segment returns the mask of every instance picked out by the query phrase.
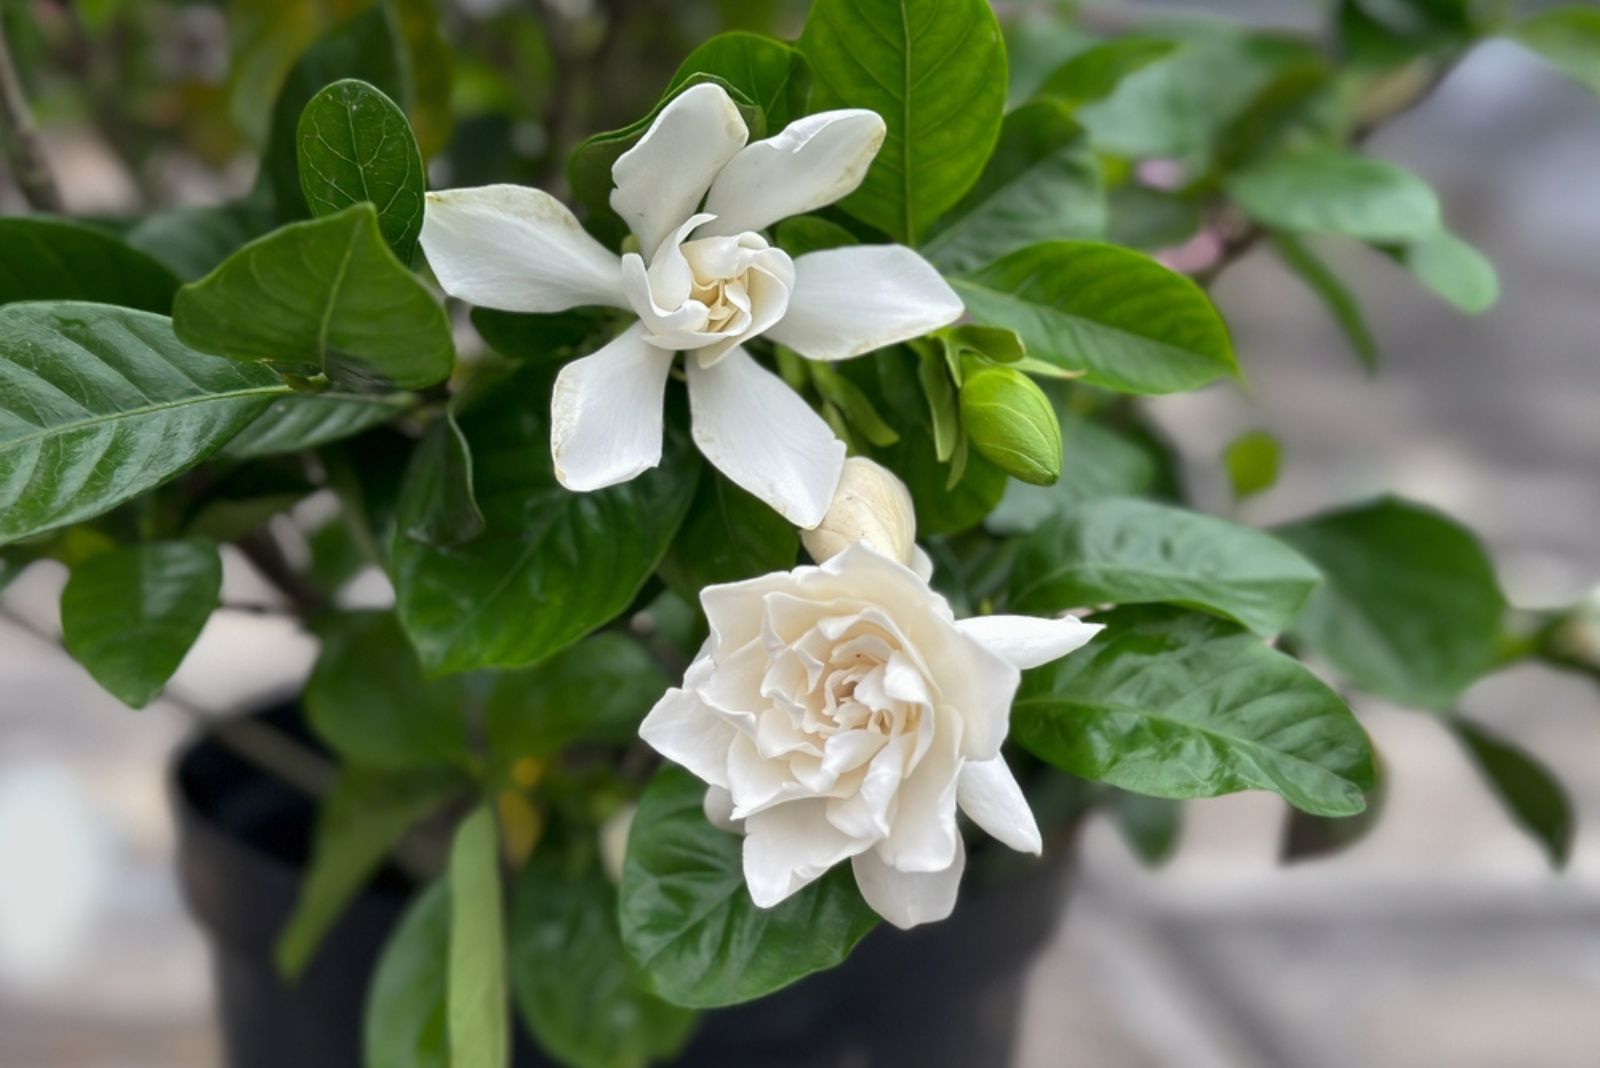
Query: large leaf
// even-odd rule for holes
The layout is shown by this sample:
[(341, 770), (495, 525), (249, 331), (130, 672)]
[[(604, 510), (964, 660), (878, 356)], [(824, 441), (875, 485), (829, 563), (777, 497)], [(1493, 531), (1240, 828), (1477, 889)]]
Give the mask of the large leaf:
[(485, 520), (484, 532), (466, 544), (432, 547), (405, 537), (395, 538), (391, 562), (401, 617), (429, 673), (449, 673), (490, 666), (515, 667), (534, 664), (622, 613), (657, 565), (687, 511), (698, 472), (695, 456), (680, 435), (669, 434), (661, 467), (627, 483), (594, 493), (573, 493), (558, 485), (552, 471), (548, 419), (549, 373), (537, 368), (523, 371), (462, 415), (460, 422), (473, 454), (475, 495)]
[(410, 409), (416, 401), (410, 394), (325, 394), (296, 394), (276, 400), (221, 449), (224, 456), (241, 459), (312, 449), (365, 431), (397, 417)]
[(272, 216), (270, 208), (253, 197), (240, 202), (206, 207), (172, 208), (146, 216), (125, 235), (128, 244), (146, 253), (162, 263), (183, 281), (193, 281), (208, 273), (239, 248), (271, 228)]
[(1227, 330), (1210, 300), (1192, 280), (1174, 273), (1147, 256), (1111, 245), (1063, 241), (1034, 245), (1011, 254), (970, 275), (952, 280), (971, 313), (980, 321), (1011, 328), (1024, 338), (1029, 355), (1084, 374), (1085, 383), (1126, 392), (1156, 394), (1189, 390), (1238, 371)]
[(740, 838), (711, 826), (702, 809), (705, 785), (677, 767), (666, 766), (656, 776), (644, 793), (631, 829), (621, 885), (619, 913), (624, 944), (649, 988), (670, 1003), (704, 1009), (747, 1001), (775, 991), (811, 973), (840, 964), (878, 919), (861, 898), (849, 866), (843, 864), (772, 909), (756, 908), (744, 886)]
[(472, 453), (453, 413), (448, 410), (428, 431), (414, 453), (405, 477), (397, 518), (402, 536), (431, 545), (453, 545), (470, 540), (484, 531), (484, 517), (475, 497)]
[(1069, 773), (1162, 798), (1210, 797), (1254, 788), (1274, 791), (1299, 808), (1318, 815), (1349, 815), (1363, 810), (1363, 792), (1373, 785), (1372, 755), (1364, 732), (1342, 700), (1298, 662), (1270, 648), (1257, 637), (1221, 620), (1171, 609), (1125, 609), (1103, 617), (1108, 629), (1082, 650), (1027, 674), (1013, 707), (1012, 734), (1025, 748)]
[(1510, 38), (1531, 49), (1564, 73), (1596, 92), (1600, 92), (1600, 11), (1588, 6), (1573, 5), (1542, 12), (1517, 23), (1509, 31)]
[(1384, 499), (1280, 528), (1277, 533), (1316, 563), (1327, 579), (1294, 629), (1295, 637), (1328, 659), (1353, 685), (1403, 703), (1440, 709), (1451, 705), (1465, 688), (1493, 666), (1504, 604), (1491, 563), (1475, 536), (1451, 520), (1428, 508), (1399, 500)]
[(1066, 104), (1047, 99), (1024, 104), (1005, 117), (999, 140), (976, 184), (931, 233), (923, 253), (946, 271), (971, 270), (1025, 246), (1047, 240), (1071, 238), (1100, 238), (1106, 228), (1106, 206), (1099, 165)]
[(764, 503), (728, 481), (718, 472), (708, 470), (702, 477), (690, 510), (661, 565), (662, 577), (692, 604), (705, 586), (742, 580), (793, 566), (800, 542), (796, 529)]
[(813, 110), (856, 107), (876, 111), (887, 123), (887, 138), (860, 188), (840, 204), (845, 211), (905, 243), (915, 244), (939, 216), (954, 205), (976, 181), (999, 133), (1008, 85), (1005, 52), (999, 26), (987, 0), (817, 0), (811, 6), (800, 42), (813, 71)]
[(107, 233), (66, 220), (38, 217), (0, 219), (0, 304), (40, 300), (89, 301), (167, 314), (179, 281), (164, 264)]
[(1546, 767), (1526, 752), (1480, 727), (1460, 719), (1451, 719), (1452, 728), (1516, 823), (1535, 839), (1545, 851), (1553, 867), (1564, 867), (1570, 856), (1576, 829), (1576, 818), (1571, 801), (1560, 783)]
[(263, 361), (295, 374), (326, 374), (331, 381), (357, 389), (418, 389), (443, 380), (452, 371), (454, 352), (448, 315), (426, 286), (401, 264), (382, 238), (375, 207), (364, 202), (322, 219), (289, 225), (244, 247), (204, 279), (180, 289), (173, 314), (178, 337), (196, 348), (243, 361)]
[(410, 262), (422, 226), (425, 183), (422, 156), (403, 111), (380, 90), (357, 79), (344, 79), (318, 91), (301, 113), (297, 129), (299, 183), (313, 217), (331, 215), (356, 203), (371, 202), (377, 209), (380, 232), (403, 264)]
[(624, 952), (617, 924), (616, 891), (597, 866), (575, 869), (568, 859), (542, 849), (519, 877), (512, 894), (509, 947), (511, 984), (521, 1017), (540, 1045), (559, 1061), (575, 1068), (641, 1068), (676, 1051), (694, 1025), (695, 1014), (668, 1004), (640, 989)]
[(415, 898), (386, 944), (369, 985), (363, 1025), (364, 1068), (454, 1068), (449, 1058), (447, 1012), (447, 962), (450, 951), (451, 906), (448, 880), (441, 878)]
[(453, 845), (448, 874), (451, 910), (447, 994), (449, 1068), (505, 1068), (509, 1063), (509, 1041), (504, 924), (497, 830), (492, 808), (483, 804), (458, 827)]
[(0, 544), (100, 514), (155, 487), (202, 460), (254, 419), (272, 399), (291, 391), (266, 369), (201, 355), (178, 343), (165, 317), (88, 303), (35, 304), (0, 307)]
[(680, 65), (669, 86), (669, 95), (697, 74), (712, 74), (739, 90), (765, 113), (767, 132), (776, 133), (804, 113), (810, 78), (804, 55), (784, 42), (759, 34), (737, 31), (717, 35), (697, 47)]
[(1023, 542), (1012, 577), (1013, 604), (1021, 611), (1042, 615), (1093, 604), (1171, 603), (1214, 612), (1268, 637), (1283, 630), (1298, 614), (1319, 582), (1318, 570), (1295, 551), (1269, 534), (1180, 508), (1134, 499), (1107, 498), (1089, 501), (1035, 531)]
[(1295, 233), (1335, 233), (1370, 242), (1405, 242), (1427, 238), (1438, 231), (1442, 223), (1439, 202), (1431, 187), (1410, 172), (1386, 162), (1341, 151), (1325, 149), (1276, 156), (1239, 173), (1228, 182), (1228, 192), (1251, 218), (1266, 226)]
[(74, 568), (61, 597), (62, 638), (67, 650), (108, 691), (133, 708), (141, 708), (157, 695), (177, 669), (218, 603), (223, 570), (215, 543), (191, 540), (131, 546), (96, 555)]

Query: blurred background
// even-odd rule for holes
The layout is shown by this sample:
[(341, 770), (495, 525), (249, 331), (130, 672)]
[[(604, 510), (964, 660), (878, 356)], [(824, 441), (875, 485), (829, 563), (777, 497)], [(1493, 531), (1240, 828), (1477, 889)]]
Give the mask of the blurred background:
[[(1141, 867), (1108, 821), (1090, 822), (1065, 921), (1034, 971), (1026, 1006), (1021, 1068), (1067, 1065), (1220, 1067), (1591, 1066), (1600, 1062), (1600, 718), (1592, 683), (1522, 667), (1481, 683), (1463, 709), (1536, 753), (1572, 790), (1580, 826), (1569, 869), (1554, 875), (1533, 842), (1516, 831), (1447, 732), (1429, 716), (1365, 702), (1357, 706), (1389, 773), (1388, 799), (1377, 829), (1344, 854), (1285, 867), (1278, 862), (1286, 810), (1275, 798), (1249, 794), (1188, 805), (1178, 852), (1159, 870)], [(1507, 42), (1477, 48), (1424, 106), (1386, 127), (1369, 149), (1418, 171), (1440, 190), (1452, 226), (1499, 266), (1505, 295), (1489, 314), (1469, 320), (1426, 296), (1384, 259), (1364, 254), (1347, 272), (1386, 351), (1381, 379), (1362, 376), (1321, 304), (1268, 255), (1251, 255), (1225, 274), (1214, 292), (1233, 329), (1252, 392), (1223, 387), (1155, 403), (1156, 417), (1183, 447), (1202, 506), (1225, 507), (1225, 480), (1214, 458), (1240, 431), (1262, 426), (1283, 440), (1286, 466), (1278, 487), (1246, 506), (1246, 519), (1264, 524), (1387, 490), (1442, 507), (1485, 537), (1513, 603), (1570, 604), (1600, 579), (1600, 101)], [(37, 564), (0, 596), (0, 1064), (8, 1068), (195, 1068), (217, 1064), (204, 941), (183, 913), (174, 877), (165, 767), (199, 712), (246, 708), (295, 687), (309, 668), (315, 645), (284, 622), (247, 613), (218, 613), (163, 700), (137, 715), (118, 705), (51, 642), (63, 569)], [(82, 93), (41, 104), (47, 147), (72, 212), (114, 215), (159, 205), (223, 202), (246, 191), (254, 170), (223, 128), (190, 122), (177, 146), (145, 158), (140, 123), (160, 130), (174, 107), (204, 115), (226, 67), (220, 9), (181, 4), (180, 35), (152, 52), (124, 126), (95, 120), (125, 89), (89, 64), (65, 75)], [(1289, 27), (1316, 27), (1324, 9), (1310, 0), (1096, 4), (1111, 19), (1157, 11), (1207, 12)], [(726, 25), (737, 4), (704, 4), (704, 25), (683, 17), (684, 46), (661, 56), (662, 76), (640, 86), (647, 103), (693, 39)], [(539, 128), (495, 129), (512, 151), (537, 155)], [(636, 101), (598, 102), (592, 129), (643, 111)], [(252, 577), (241, 561), (229, 560), (230, 600), (250, 601)], [(12, 188), (0, 182), (0, 212), (26, 210)], [(491, 9), (494, 0), (458, 0), (462, 9)]]

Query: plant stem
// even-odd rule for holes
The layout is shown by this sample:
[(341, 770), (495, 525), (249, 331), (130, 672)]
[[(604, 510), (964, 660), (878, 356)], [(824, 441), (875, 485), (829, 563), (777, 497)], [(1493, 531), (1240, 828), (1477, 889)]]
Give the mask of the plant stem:
[(328, 607), (326, 598), (297, 571), (284, 556), (280, 545), (268, 530), (261, 528), (238, 540), (237, 546), (251, 562), (289, 601), (296, 616), (308, 623), (322, 614)]
[(8, 158), (17, 186), (32, 209), (60, 214), (65, 207), (44, 151), (36, 124), (24, 93), (8, 40), (3, 16), (0, 16), (0, 132), (4, 133)]

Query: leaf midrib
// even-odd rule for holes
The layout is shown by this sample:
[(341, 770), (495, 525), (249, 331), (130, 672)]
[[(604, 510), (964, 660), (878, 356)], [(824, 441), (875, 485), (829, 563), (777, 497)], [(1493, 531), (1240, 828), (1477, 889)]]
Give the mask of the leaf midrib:
[(38, 441), (126, 419), (136, 419), (201, 403), (229, 401), (259, 396), (287, 396), (295, 391), (284, 383), (225, 393), (198, 394), (176, 400), (103, 414), (63, 424), (52, 425), (18, 438), (0, 442), (0, 453), (28, 446)]

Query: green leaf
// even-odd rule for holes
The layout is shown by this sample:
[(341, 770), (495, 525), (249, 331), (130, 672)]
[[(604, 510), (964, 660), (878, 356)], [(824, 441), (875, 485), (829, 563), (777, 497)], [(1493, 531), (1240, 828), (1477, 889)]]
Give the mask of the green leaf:
[(1498, 275), (1492, 263), (1471, 245), (1442, 228), (1427, 238), (1388, 251), (1432, 292), (1465, 314), (1476, 315), (1488, 310), (1498, 301), (1500, 290)]
[(1023, 542), (1013, 573), (1012, 600), (1019, 611), (1041, 614), (1101, 603), (1125, 604), (1168, 603), (1209, 611), (1235, 621), (1264, 636), (1278, 634), (1297, 616), (1319, 583), (1318, 571), (1303, 556), (1269, 534), (1180, 508), (1134, 499), (1105, 498), (1088, 502), (1038, 529)]
[(1177, 50), (1178, 42), (1162, 38), (1129, 35), (1092, 46), (1071, 57), (1048, 76), (1036, 91), (1036, 95), (1055, 97), (1070, 104), (1090, 103), (1108, 98), (1126, 78)]
[(460, 424), (473, 453), (475, 494), (485, 519), (485, 532), (466, 544), (436, 548), (402, 537), (394, 539), (391, 565), (401, 617), (430, 675), (480, 668), (533, 665), (622, 613), (656, 567), (687, 512), (698, 473), (696, 457), (680, 434), (669, 434), (661, 466), (626, 484), (591, 493), (572, 493), (556, 483), (551, 464), (548, 417), (549, 374), (529, 368), (462, 414)]
[(693, 1008), (709, 1008), (745, 1002), (768, 994), (812, 973), (838, 965), (878, 920), (862, 899), (849, 866), (841, 865), (772, 909), (757, 909), (746, 890), (741, 861), (742, 839), (711, 826), (702, 810), (705, 785), (681, 769), (669, 765), (659, 771), (645, 791), (631, 829), (621, 885), (619, 911), (623, 942), (650, 990), (671, 1003)]
[(1390, 770), (1374, 751), (1374, 786), (1366, 792), (1367, 807), (1357, 815), (1333, 818), (1311, 815), (1296, 809), (1291, 809), (1285, 822), (1279, 855), (1281, 862), (1288, 863), (1324, 858), (1345, 851), (1365, 839), (1377, 825), (1386, 806)]
[(1233, 176), (1227, 185), (1228, 192), (1249, 216), (1262, 225), (1294, 233), (1338, 234), (1376, 243), (1413, 241), (1431, 237), (1442, 225), (1439, 202), (1432, 189), (1416, 175), (1387, 162), (1332, 149), (1319, 149), (1272, 157)]
[(291, 981), (301, 976), (328, 930), (379, 869), (393, 847), (411, 826), (426, 816), (467, 785), (460, 777), (445, 773), (387, 772), (347, 764), (319, 807), (309, 868), (301, 885), (294, 913), (280, 935), (274, 951), (278, 971)]
[(364, 1020), (364, 1068), (455, 1068), (449, 1057), (447, 1013), (447, 960), (450, 954), (452, 913), (448, 881), (442, 878), (416, 896), (386, 944), (369, 985)]
[(445, 149), (452, 132), (454, 117), (451, 105), (454, 88), (454, 55), (443, 33), (439, 0), (387, 0), (392, 14), (394, 31), (398, 37), (411, 90), (407, 112), (424, 160), (431, 159)]
[(200, 355), (177, 342), (165, 317), (88, 303), (34, 303), (0, 307), (0, 544), (101, 514), (157, 486), (206, 458), (259, 414), (272, 399), (290, 391), (265, 369)]
[(508, 766), (525, 757), (549, 756), (578, 740), (624, 745), (636, 739), (640, 721), (671, 684), (649, 651), (637, 640), (620, 633), (602, 631), (554, 655), (532, 668), (499, 674), (485, 707), (484, 730), (490, 751), (498, 762)]
[(1099, 164), (1066, 105), (1054, 100), (1034, 100), (1005, 116), (998, 142), (976, 184), (936, 228), (932, 228), (923, 253), (942, 270), (953, 272), (970, 270), (1036, 242), (1055, 239), (1103, 237), (1106, 226), (1106, 205)]
[(451, 907), (447, 1005), (450, 1068), (505, 1068), (510, 1063), (504, 927), (497, 830), (492, 808), (485, 803), (463, 822), (456, 832), (448, 874)]
[(253, 197), (240, 202), (209, 207), (173, 208), (146, 216), (125, 235), (129, 245), (146, 253), (162, 263), (183, 281), (193, 281), (207, 274), (243, 245), (267, 232), (273, 223), (270, 210)]
[(1026, 674), (1013, 707), (1012, 737), (1039, 757), (1072, 774), (1152, 796), (1174, 798), (1209, 797), (1250, 789), (1271, 790), (1305, 811), (1330, 816), (1355, 814), (1364, 808), (1363, 792), (1373, 785), (1371, 754), (1365, 734), (1342, 700), (1298, 662), (1270, 648), (1258, 638), (1222, 620), (1168, 609), (1125, 609), (1103, 617), (1108, 630), (1079, 652)]
[(403, 111), (380, 90), (358, 79), (345, 79), (321, 89), (303, 109), (297, 125), (298, 169), (301, 188), (313, 217), (330, 216), (356, 203), (371, 202), (377, 209), (380, 232), (402, 263), (410, 263), (422, 225), (425, 183), (422, 156)]
[(1596, 92), (1600, 92), (1600, 11), (1584, 6), (1568, 6), (1538, 13), (1512, 26), (1508, 32), (1509, 37), (1535, 52), (1565, 74)]
[(1277, 483), (1281, 461), (1281, 446), (1275, 437), (1265, 431), (1257, 430), (1244, 433), (1230, 442), (1224, 451), (1223, 459), (1234, 497), (1241, 500), (1268, 490)]
[(573, 871), (572, 865), (542, 849), (522, 873), (513, 889), (509, 954), (512, 989), (523, 1021), (542, 1047), (561, 1063), (580, 1068), (643, 1068), (676, 1052), (694, 1026), (695, 1014), (663, 1002), (640, 989), (625, 955), (617, 925), (616, 890), (595, 866)]
[(793, 567), (799, 546), (799, 532), (766, 504), (728, 481), (718, 472), (708, 469), (702, 476), (686, 518), (661, 564), (661, 576), (691, 603), (697, 602), (701, 590), (706, 586), (738, 581)]
[(292, 373), (324, 373), (335, 383), (358, 389), (416, 389), (448, 378), (455, 359), (448, 315), (426, 286), (400, 263), (382, 239), (374, 206), (363, 203), (319, 220), (289, 225), (246, 246), (205, 278), (179, 290), (173, 319), (179, 337), (196, 348), (243, 361), (262, 361)]
[(1563, 868), (1569, 859), (1576, 829), (1576, 816), (1566, 791), (1548, 768), (1526, 752), (1478, 726), (1457, 718), (1451, 718), (1451, 727), (1515, 822), (1538, 842), (1546, 852), (1552, 867)]
[(1160, 865), (1170, 859), (1180, 840), (1182, 824), (1182, 808), (1180, 803), (1171, 799), (1121, 791), (1117, 791), (1112, 798), (1112, 811), (1124, 839), (1143, 863), (1150, 866)]
[(131, 707), (142, 708), (159, 693), (185, 657), (218, 603), (223, 572), (216, 545), (208, 541), (193, 540), (148, 544), (116, 549), (93, 557), (74, 568), (61, 596), (62, 638), (67, 651), (110, 693)]
[(1049, 242), (1017, 251), (978, 271), (951, 281), (978, 320), (1015, 329), (1023, 339), (1030, 355), (1069, 370), (1085, 372), (1085, 383), (1125, 392), (1155, 394), (1191, 390), (1221, 377), (1239, 374), (1231, 343), (1219, 314), (1199, 286), (1140, 253), (1109, 245), (1087, 242)]
[(1277, 533), (1318, 565), (1326, 579), (1294, 629), (1295, 638), (1328, 659), (1355, 686), (1402, 703), (1432, 708), (1448, 708), (1471, 683), (1494, 666), (1504, 603), (1491, 563), (1474, 535), (1448, 518), (1426, 507), (1394, 499), (1383, 499), (1279, 528)]
[(228, 0), (227, 18), (229, 65), (228, 91), (230, 114), (248, 139), (259, 146), (267, 140), (272, 105), (297, 58), (330, 24), (363, 8), (369, 0)]
[(401, 536), (424, 544), (446, 546), (470, 541), (484, 531), (485, 519), (475, 496), (472, 453), (452, 411), (447, 411), (428, 431), (414, 453), (403, 486), (397, 519)]
[(1369, 373), (1375, 372), (1380, 361), (1377, 343), (1370, 330), (1357, 300), (1335, 273), (1299, 239), (1284, 232), (1273, 236), (1273, 245), (1286, 265), (1323, 301), (1343, 332), (1351, 347)]
[(60, 218), (0, 218), (0, 304), (41, 300), (88, 301), (166, 314), (170, 309), (179, 281), (164, 264), (108, 233)]
[(694, 74), (713, 75), (739, 90), (765, 113), (767, 132), (775, 133), (805, 113), (810, 79), (806, 61), (800, 51), (781, 41), (758, 34), (738, 31), (719, 34), (700, 45), (680, 65), (669, 86), (669, 95), (688, 83)]
[(511, 359), (531, 362), (563, 363), (596, 351), (616, 335), (616, 318), (610, 310), (581, 309), (555, 314), (526, 314), (476, 307), (471, 312), (472, 324), (489, 347), (497, 353)]
[(839, 224), (815, 215), (803, 215), (779, 221), (775, 229), (775, 243), (795, 258), (810, 252), (853, 246), (860, 243), (856, 235)]
[(1037, 487), (1014, 481), (1006, 486), (1004, 497), (984, 522), (989, 532), (1003, 536), (1031, 533), (1056, 516), (1065, 514), (1082, 502), (1102, 497), (1132, 497), (1146, 494), (1156, 486), (1159, 475), (1157, 458), (1139, 441), (1086, 416), (1057, 409), (1062, 431), (1064, 460), (1061, 477), (1052, 487)]
[(817, 0), (812, 5), (799, 43), (813, 71), (812, 109), (865, 108), (877, 112), (887, 123), (887, 138), (859, 190), (839, 203), (843, 211), (913, 246), (941, 214), (956, 204), (978, 178), (999, 134), (1008, 85), (1005, 51), (998, 22), (987, 0)]
[(296, 393), (276, 400), (222, 448), (222, 455), (236, 459), (247, 459), (312, 449), (358, 434), (394, 419), (412, 408), (416, 400), (409, 394), (397, 393), (392, 395), (327, 393), (314, 395)]
[(416, 658), (394, 616), (386, 612), (343, 613), (325, 627), (321, 652), (305, 689), (304, 701), (309, 721), (321, 739), (347, 760), (372, 768), (397, 771), (469, 761), (465, 726), (467, 689), (460, 678), (425, 680)]

